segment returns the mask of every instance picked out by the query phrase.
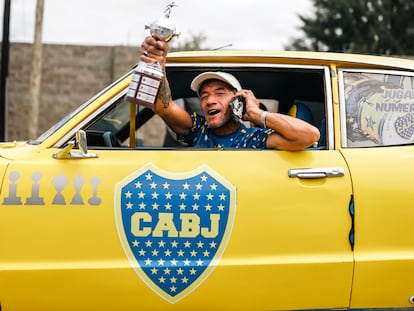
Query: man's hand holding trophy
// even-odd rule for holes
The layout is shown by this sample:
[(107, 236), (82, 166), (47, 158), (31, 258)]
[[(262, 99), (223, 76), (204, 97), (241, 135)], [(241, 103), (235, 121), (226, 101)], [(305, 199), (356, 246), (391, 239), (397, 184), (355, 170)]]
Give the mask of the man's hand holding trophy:
[[(149, 63), (142, 61), (140, 61), (134, 70), (132, 77), (125, 99), (130, 102), (152, 108), (157, 98), (164, 76), (163, 70), (161, 64), (157, 63)], [(156, 40), (163, 40), (167, 42), (171, 40), (175, 36), (179, 35), (176, 31), (176, 27), (169, 18), (173, 7), (176, 5), (172, 1), (166, 8), (163, 15), (160, 19), (156, 20), (149, 25), (145, 25), (145, 29), (149, 29), (152, 37)], [(146, 56), (148, 52), (144, 50), (143, 54)]]

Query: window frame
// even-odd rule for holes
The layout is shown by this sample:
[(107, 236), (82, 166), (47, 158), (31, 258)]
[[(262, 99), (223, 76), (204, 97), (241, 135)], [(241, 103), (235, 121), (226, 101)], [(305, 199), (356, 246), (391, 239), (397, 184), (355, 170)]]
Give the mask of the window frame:
[[(208, 70), (224, 70), (247, 73), (250, 70), (254, 72), (262, 70), (271, 72), (281, 70), (302, 70), (311, 72), (313, 70), (321, 73), (324, 85), (320, 85), (323, 89), (325, 118), (326, 118), (326, 134), (327, 140), (325, 149), (333, 149), (334, 143), (332, 100), (332, 90), (330, 72), (328, 65), (308, 65), (286, 64), (264, 63), (253, 63), (249, 64), (243, 63), (173, 63), (167, 65), (167, 71), (171, 70), (179, 73), (182, 70), (194, 74)], [(57, 141), (53, 146), (58, 148), (66, 144), (68, 140), (72, 139), (77, 131), (83, 128), (96, 119), (98, 115), (102, 113), (125, 95), (127, 91), (127, 87), (109, 99), (84, 119), (83, 119), (74, 127), (70, 130)], [(120, 79), (111, 85), (112, 87), (124, 79)], [(160, 147), (159, 149), (171, 150), (171, 148), (165, 147)], [(104, 96), (107, 94), (103, 91), (98, 94)], [(107, 87), (105, 91), (110, 92), (111, 87)], [(123, 77), (124, 78), (133, 73), (131, 72)], [(174, 86), (174, 82), (169, 83)], [(174, 97), (174, 89), (172, 92)], [(93, 97), (95, 99), (100, 96)], [(139, 149), (145, 149), (145, 145), (144, 147)], [(90, 104), (91, 100), (87, 102)], [(130, 148), (123, 148), (125, 150)], [(85, 103), (82, 107), (86, 106)]]

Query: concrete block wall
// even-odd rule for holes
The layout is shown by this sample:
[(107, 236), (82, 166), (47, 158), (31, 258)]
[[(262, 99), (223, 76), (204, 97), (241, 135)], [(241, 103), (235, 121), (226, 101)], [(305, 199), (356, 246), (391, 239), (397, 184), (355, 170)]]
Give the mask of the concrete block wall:
[[(116, 46), (87, 46), (65, 45), (54, 45), (44, 44), (42, 52), (42, 75), (40, 95), (39, 120), (38, 136), (64, 116), (75, 109), (105, 87), (131, 69), (138, 60), (138, 47)], [(30, 79), (33, 48), (32, 44), (20, 43), (11, 43), (9, 55), (8, 95), (7, 129), (7, 141), (32, 139), (36, 137), (28, 137), (28, 123), (30, 103)]]

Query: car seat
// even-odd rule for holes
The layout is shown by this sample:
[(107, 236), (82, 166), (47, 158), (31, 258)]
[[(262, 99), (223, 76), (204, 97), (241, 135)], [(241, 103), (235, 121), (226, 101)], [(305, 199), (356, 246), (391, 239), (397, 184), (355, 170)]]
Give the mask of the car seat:
[[(309, 123), (318, 127), (318, 126), (313, 123), (315, 123), (312, 111), (306, 104), (302, 102), (296, 101), (291, 107), (288, 112), (288, 116), (289, 115), (293, 117), (298, 118)], [(317, 147), (326, 147), (326, 122), (325, 117), (323, 117), (320, 122), (319, 128), (320, 134), (320, 139), (318, 140)]]

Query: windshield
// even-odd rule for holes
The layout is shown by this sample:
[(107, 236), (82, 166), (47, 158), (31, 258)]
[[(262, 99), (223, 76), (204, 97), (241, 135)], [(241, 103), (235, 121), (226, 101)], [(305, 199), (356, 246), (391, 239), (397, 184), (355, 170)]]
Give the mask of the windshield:
[(65, 116), (59, 121), (55, 124), (49, 129), (37, 138), (37, 139), (28, 143), (33, 144), (39, 144), (41, 143), (56, 132), (57, 131), (69, 121), (92, 103), (103, 94), (109, 90), (113, 88), (113, 86), (117, 84), (121, 81), (128, 75), (131, 73), (128, 73), (110, 85), (100, 92), (83, 104), (76, 109)]

